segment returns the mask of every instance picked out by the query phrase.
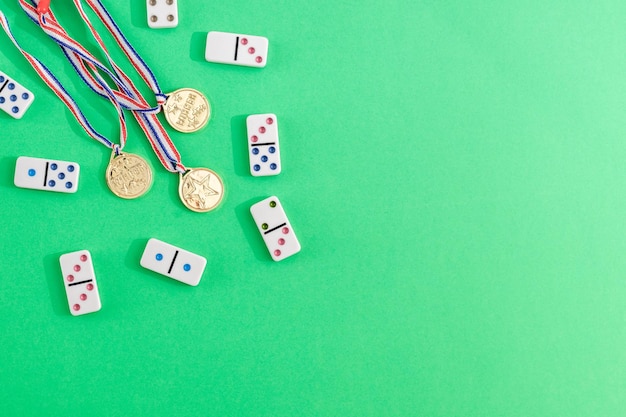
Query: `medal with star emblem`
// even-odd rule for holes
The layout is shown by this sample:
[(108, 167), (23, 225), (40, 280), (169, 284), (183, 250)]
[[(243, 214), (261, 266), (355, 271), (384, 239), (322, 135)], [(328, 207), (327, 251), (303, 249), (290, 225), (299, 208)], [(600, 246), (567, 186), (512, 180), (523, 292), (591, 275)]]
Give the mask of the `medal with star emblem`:
[(207, 212), (216, 208), (222, 200), (224, 192), (224, 187), (221, 178), (213, 171), (207, 168), (194, 168), (189, 170), (180, 177), (179, 192), (180, 199), (186, 207), (193, 211), (200, 212)]
[(204, 128), (210, 119), (211, 111), (210, 105), (206, 97), (197, 90), (189, 88), (182, 88), (169, 94), (167, 99), (163, 106), (163, 112), (168, 123), (175, 129), (184, 133), (191, 133), (196, 132)]

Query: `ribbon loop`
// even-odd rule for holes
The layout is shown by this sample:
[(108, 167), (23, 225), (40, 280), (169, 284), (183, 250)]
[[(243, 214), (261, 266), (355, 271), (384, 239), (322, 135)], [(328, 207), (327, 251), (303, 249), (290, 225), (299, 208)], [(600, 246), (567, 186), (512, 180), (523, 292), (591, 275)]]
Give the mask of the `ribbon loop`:
[[(81, 126), (89, 136), (106, 146), (112, 149), (114, 145), (122, 149), (125, 144), (127, 135), (126, 123), (124, 114), (118, 102), (112, 98), (113, 94), (108, 85), (105, 89), (108, 97), (118, 112), (120, 128), (120, 144), (116, 145), (110, 140), (95, 130), (84, 115), (75, 101), (55, 76), (43, 63), (27, 52), (19, 45), (11, 30), (7, 18), (1, 10), (0, 12), (0, 24), (11, 41), (14, 45), (22, 54), (40, 77), (68, 108)], [(99, 82), (106, 84), (100, 77)]]
[[(154, 93), (157, 103), (156, 107), (151, 107), (138, 90), (130, 79), (111, 57), (103, 41), (91, 23), (83, 8), (81, 0), (73, 0), (76, 8), (103, 52), (112, 71), (102, 64), (75, 40), (71, 38), (59, 23), (51, 10), (45, 15), (38, 15), (35, 8), (24, 0), (19, 0), (22, 9), (48, 36), (58, 44), (84, 83), (97, 94), (116, 101), (121, 108), (130, 110), (144, 132), (160, 162), (168, 171), (182, 173), (186, 171), (178, 152), (156, 115), (160, 112), (168, 96), (161, 91), (155, 76), (128, 41), (100, 1), (86, 0), (88, 4), (112, 35), (137, 72)], [(111, 89), (102, 78), (99, 72), (107, 74), (119, 88), (115, 90)], [(35, 0), (31, 0), (36, 7)]]

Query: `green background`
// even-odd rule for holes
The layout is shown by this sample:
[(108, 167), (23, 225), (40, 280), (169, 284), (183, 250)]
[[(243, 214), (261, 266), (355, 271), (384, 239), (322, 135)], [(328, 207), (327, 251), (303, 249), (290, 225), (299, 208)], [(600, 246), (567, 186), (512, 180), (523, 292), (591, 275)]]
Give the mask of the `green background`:
[[(151, 30), (146, 26), (143, 0), (105, 2), (123, 30), (155, 72), (165, 92), (188, 86), (206, 92), (215, 110), (208, 128), (197, 134), (170, 133), (188, 167), (209, 166), (223, 176), (229, 194), (219, 210), (206, 214), (190, 213), (177, 198), (178, 177), (162, 169), (134, 121), (126, 150), (148, 158), (156, 173), (152, 192), (137, 201), (119, 200), (108, 191), (103, 178), (109, 151), (88, 137), (5, 37), (0, 37), (0, 68), (35, 93), (36, 101), (21, 121), (0, 113), (0, 341), (0, 414), (7, 416), (458, 416), (623, 416), (626, 411), (626, 238), (624, 161), (626, 157), (626, 3), (619, 1), (343, 1), (180, 1), (180, 25), (174, 30)], [(118, 134), (113, 108), (84, 88), (57, 48), (23, 14), (14, 0), (0, 0), (20, 42), (59, 75), (98, 129), (113, 138)], [(70, 195), (19, 189), (12, 184), (15, 158), (22, 155), (77, 161), (82, 169), (79, 193)], [(92, 251), (103, 307), (98, 313), (75, 318), (69, 314), (57, 257), (82, 248)], [(253, 178), (248, 173), (244, 116), (268, 111), (278, 114), (284, 172), (277, 177)], [(279, 263), (272, 262), (248, 212), (250, 205), (270, 195), (279, 196), (303, 246), (302, 253)], [(189, 287), (141, 268), (138, 260), (150, 236), (208, 257), (207, 269), (199, 287)], [(270, 41), (268, 65), (263, 70), (204, 62), (204, 39), (209, 29), (267, 36)], [(72, 35), (96, 51), (70, 0), (53, 0), (53, 9)]]

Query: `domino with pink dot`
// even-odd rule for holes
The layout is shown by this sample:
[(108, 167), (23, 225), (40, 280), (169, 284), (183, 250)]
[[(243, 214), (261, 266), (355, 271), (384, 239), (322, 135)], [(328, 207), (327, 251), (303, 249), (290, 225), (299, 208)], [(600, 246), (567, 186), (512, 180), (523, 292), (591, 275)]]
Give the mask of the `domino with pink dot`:
[(83, 315), (101, 310), (101, 303), (91, 256), (89, 250), (83, 250), (61, 255), (60, 260), (61, 269), (70, 312), (74, 316)]
[(280, 152), (277, 119), (275, 114), (259, 114), (248, 116), (246, 120), (247, 126), (250, 169), (251, 176), (271, 176), (281, 174)]
[(272, 196), (251, 206), (250, 211), (259, 231), (260, 232), (273, 260), (280, 261), (297, 253), (301, 250), (301, 246), (280, 202), (276, 196)]
[(207, 37), (205, 55), (205, 59), (209, 62), (262, 68), (266, 66), (267, 60), (269, 41), (266, 37), (215, 31), (209, 31)]

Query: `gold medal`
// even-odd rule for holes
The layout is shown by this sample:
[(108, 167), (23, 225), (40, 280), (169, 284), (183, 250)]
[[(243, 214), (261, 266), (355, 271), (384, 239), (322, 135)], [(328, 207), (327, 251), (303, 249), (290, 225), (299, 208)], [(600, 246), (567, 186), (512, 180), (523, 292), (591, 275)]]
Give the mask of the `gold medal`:
[(184, 133), (190, 133), (198, 131), (205, 127), (210, 118), (211, 112), (210, 104), (205, 96), (197, 90), (189, 88), (184, 88), (175, 91), (169, 95), (164, 105), (163, 109), (167, 122), (175, 129)]
[(152, 184), (152, 172), (150, 167), (144, 159), (136, 155), (128, 153), (120, 153), (117, 157), (113, 151), (106, 173), (106, 182), (111, 191), (118, 197), (126, 199), (132, 199), (140, 197), (148, 191)]
[(193, 211), (200, 212), (207, 212), (216, 208), (222, 200), (224, 193), (224, 187), (221, 178), (214, 172), (207, 168), (192, 168), (180, 177), (179, 192), (181, 200), (186, 207)]

